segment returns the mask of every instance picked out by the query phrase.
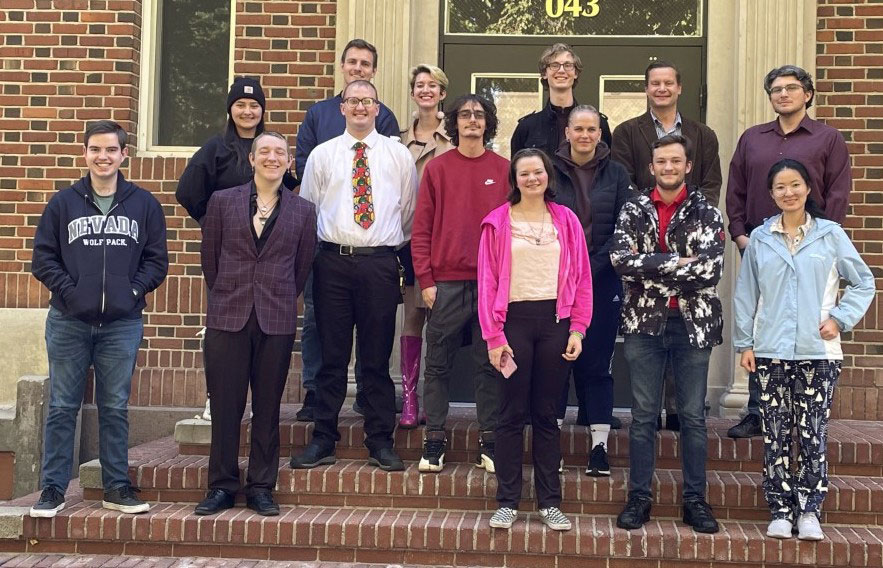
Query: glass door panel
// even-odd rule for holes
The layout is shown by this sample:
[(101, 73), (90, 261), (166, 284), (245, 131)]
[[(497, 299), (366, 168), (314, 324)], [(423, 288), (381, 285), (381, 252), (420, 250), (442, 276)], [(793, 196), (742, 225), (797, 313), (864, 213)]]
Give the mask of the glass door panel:
[(535, 111), (543, 106), (543, 89), (537, 73), (472, 73), (471, 78), (471, 91), (493, 102), (497, 109), (498, 127), (496, 136), (491, 142), (491, 149), (504, 157), (510, 158), (510, 141), (519, 118)]

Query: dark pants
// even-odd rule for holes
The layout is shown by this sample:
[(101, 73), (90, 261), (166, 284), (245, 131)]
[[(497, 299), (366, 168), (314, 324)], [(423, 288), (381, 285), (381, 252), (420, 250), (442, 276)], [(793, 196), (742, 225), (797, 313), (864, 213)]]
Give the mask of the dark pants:
[(561, 501), (561, 489), (558, 470), (561, 457), (560, 432), (556, 419), (558, 398), (567, 380), (570, 364), (562, 356), (566, 349), (569, 332), (569, 318), (556, 323), (556, 301), (510, 302), (504, 330), (508, 343), (512, 349), (518, 368), (509, 379), (500, 378), (501, 391), (495, 449), (495, 464), (498, 488), (497, 501), (501, 507), (518, 508), (522, 487), (522, 461), (524, 449), (523, 435), (526, 421), (531, 425), (535, 491), (539, 508), (558, 507)]
[(470, 330), (472, 337), (472, 351), (477, 370), (474, 380), (474, 390), (479, 431), (495, 430), (497, 423), (499, 390), (498, 385), (499, 374), (489, 362), (487, 344), (482, 338), (477, 312), (477, 281), (449, 281), (436, 283), (437, 291), (435, 303), (430, 311), (426, 330), (427, 350), (425, 361), (424, 403), (428, 430), (444, 430), (450, 400), (449, 391), (451, 370), (456, 353), (462, 344), (464, 330)]
[[(750, 380), (764, 396), (760, 407), (764, 436), (764, 493), (774, 519), (784, 518), (794, 523), (795, 516), (805, 513), (819, 514), (828, 489), (828, 463), (826, 459), (827, 427), (835, 385), (839, 377), (842, 362), (838, 360), (811, 360), (789, 361), (756, 358), (756, 372), (751, 374)], [(798, 448), (796, 468), (791, 465), (792, 431), (796, 427)]]
[(207, 384), (212, 394), (210, 399), (212, 436), (208, 477), (209, 489), (221, 489), (235, 494), (240, 486), (238, 463), (240, 426), (250, 386), (252, 397), (252, 411), (250, 449), (247, 478), (245, 488), (246, 494), (275, 489), (279, 463), (279, 424), (280, 404), (287, 378), (295, 335), (268, 335), (261, 331), (254, 309), (244, 328), (236, 333), (207, 328), (205, 338), (205, 368)]
[(707, 389), (707, 371), (711, 348), (696, 348), (691, 345), (684, 321), (676, 311), (671, 310), (662, 335), (625, 334), (624, 352), (630, 368), (633, 401), (632, 414), (633, 420), (629, 430), (630, 438), (630, 477), (629, 496), (652, 498), (651, 483), (655, 467), (657, 420), (662, 401), (663, 380), (666, 359), (670, 358), (674, 369), (676, 397), (680, 420), (679, 448), (681, 455), (684, 480), (683, 499), (705, 498), (706, 480), (707, 436), (705, 418), (705, 401)]
[(333, 449), (339, 439), (338, 416), (346, 395), (348, 367), (352, 353), (354, 326), (356, 331), (363, 383), (360, 403), (364, 411), (365, 444), (371, 452), (392, 447), (395, 422), (395, 389), (389, 373), (389, 364), (395, 332), (397, 306), (401, 298), (397, 258), (392, 251), (368, 255), (344, 256), (335, 251), (320, 249), (313, 266), (313, 296), (317, 326), (322, 348), (322, 365), (316, 380), (317, 401), (313, 442), (328, 450)]
[[(593, 309), (592, 320), (584, 338), (582, 353), (573, 365), (574, 388), (581, 407), (585, 407), (588, 424), (608, 424), (612, 418), (613, 400), (613, 383), (612, 370), (613, 358), (620, 321), (622, 290), (621, 282), (617, 274), (611, 269), (600, 272), (597, 278), (593, 279)], [(558, 417), (563, 418), (566, 410), (568, 389), (565, 383), (564, 393), (558, 411)]]

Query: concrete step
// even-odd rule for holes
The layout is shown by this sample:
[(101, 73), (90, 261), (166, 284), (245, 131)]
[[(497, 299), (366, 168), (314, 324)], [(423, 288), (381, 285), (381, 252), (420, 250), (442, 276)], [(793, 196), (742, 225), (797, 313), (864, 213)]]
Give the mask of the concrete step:
[[(442, 472), (435, 474), (420, 473), (412, 461), (404, 472), (385, 472), (360, 460), (339, 460), (336, 464), (308, 470), (291, 470), (286, 459), (281, 459), (279, 466), (279, 476), (275, 496), (280, 503), (295, 505), (352, 506), (488, 511), (496, 508), (496, 476), (464, 463), (449, 464)], [(141, 497), (148, 501), (196, 503), (203, 498), (207, 489), (208, 458), (203, 456), (181, 456), (162, 450), (155, 444), (156, 453), (144, 460), (130, 462), (130, 478), (142, 490)], [(823, 522), (849, 524), (883, 524), (883, 481), (877, 477), (831, 476), (823, 513)], [(566, 467), (562, 477), (562, 510), (572, 513), (617, 515), (626, 501), (628, 484), (627, 468), (614, 468), (610, 477), (595, 478), (584, 475), (584, 467)], [(764, 521), (770, 517), (762, 490), (762, 476), (760, 472), (709, 471), (708, 476), (708, 500), (719, 518)], [(654, 516), (678, 518), (681, 514), (683, 476), (680, 470), (660, 469), (654, 477)], [(100, 500), (103, 494), (99, 462), (94, 460), (80, 467), (80, 481), (85, 499)], [(534, 510), (533, 467), (525, 465), (522, 509)], [(241, 479), (245, 480), (247, 459), (240, 459)]]
[[(832, 420), (829, 426), (828, 456), (829, 472), (842, 475), (883, 476), (883, 422)], [(757, 472), (763, 456), (763, 437), (735, 440), (726, 436), (726, 430), (735, 423), (731, 420), (709, 418), (708, 423), (708, 470)], [(452, 408), (449, 419), (447, 462), (471, 462), (476, 459), (478, 450), (478, 428), (472, 408)], [(337, 457), (344, 459), (367, 459), (368, 454), (363, 444), (364, 434), (362, 418), (347, 408), (342, 412), (339, 427), (342, 438), (337, 447)], [(586, 427), (574, 425), (575, 412), (572, 408), (562, 428), (562, 453), (566, 463), (573, 466), (586, 464), (591, 448), (591, 438)], [(186, 455), (208, 455), (211, 438), (211, 423), (195, 419), (178, 422), (175, 433), (179, 453)], [(311, 440), (312, 424), (296, 421), (294, 416), (298, 405), (283, 405), (280, 423), (281, 456), (287, 456), (303, 447)], [(663, 430), (657, 434), (657, 468), (681, 469), (678, 433)], [(631, 416), (620, 414), (624, 429), (611, 431), (608, 447), (611, 466), (628, 467), (628, 427)], [(398, 429), (395, 434), (395, 448), (404, 460), (418, 460), (422, 454), (422, 429), (404, 430)], [(240, 455), (248, 456), (250, 419), (242, 422)], [(525, 462), (529, 464), (530, 438), (528, 428), (525, 438)]]
[(641, 529), (632, 532), (616, 529), (612, 515), (573, 515), (574, 529), (563, 534), (546, 529), (534, 513), (523, 513), (510, 531), (489, 528), (490, 511), (456, 511), (360, 507), (284, 506), (280, 517), (261, 517), (240, 506), (209, 518), (192, 515), (192, 504), (155, 503), (146, 515), (127, 515), (101, 508), (99, 502), (73, 502), (54, 519), (24, 519), (21, 539), (0, 541), (0, 553), (134, 555), (139, 556), (237, 558), (263, 560), (401, 564), (428, 566), (493, 566), (542, 568), (647, 566), (762, 567), (802, 565), (828, 568), (847, 566), (879, 568), (883, 563), (883, 527), (825, 525), (827, 538), (820, 542), (769, 539), (764, 536), (765, 524), (748, 521), (722, 521), (719, 534), (698, 534), (678, 521), (655, 518)]

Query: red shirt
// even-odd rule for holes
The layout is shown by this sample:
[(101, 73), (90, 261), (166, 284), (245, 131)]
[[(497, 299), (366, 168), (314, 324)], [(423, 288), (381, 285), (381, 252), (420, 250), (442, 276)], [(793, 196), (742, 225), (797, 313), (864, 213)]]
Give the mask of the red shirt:
[[(650, 197), (656, 208), (658, 217), (659, 231), (658, 243), (662, 252), (669, 252), (668, 248), (665, 241), (665, 235), (672, 218), (677, 209), (687, 198), (687, 193), (686, 184), (684, 184), (674, 201), (669, 204), (664, 202), (657, 186), (653, 189)], [(669, 307), (674, 308), (678, 308), (677, 296), (671, 296), (669, 303)]]

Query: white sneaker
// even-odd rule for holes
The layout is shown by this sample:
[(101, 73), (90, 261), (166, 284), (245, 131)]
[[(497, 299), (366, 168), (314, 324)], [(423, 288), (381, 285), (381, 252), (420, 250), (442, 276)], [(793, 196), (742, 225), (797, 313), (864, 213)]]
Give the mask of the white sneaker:
[(210, 400), (211, 399), (207, 398), (204, 411), (202, 415), (202, 419), (206, 421), (211, 421), (211, 415)]
[(564, 422), (564, 419), (562, 418), (558, 418), (556, 419), (559, 429), (561, 428)]
[(489, 525), (494, 528), (510, 529), (512, 526), (517, 516), (517, 510), (506, 507), (500, 507), (493, 515), (489, 521)]
[(799, 516), (797, 523), (798, 529), (798, 538), (801, 540), (818, 541), (823, 540), (825, 535), (820, 526), (819, 520), (815, 513), (804, 513)]
[(769, 523), (766, 534), (770, 538), (786, 539), (792, 537), (793, 524), (786, 519), (774, 519)]
[(571, 529), (572, 527), (571, 521), (556, 507), (551, 507), (547, 508), (539, 509), (539, 515), (544, 524), (546, 524), (550, 529), (558, 531), (566, 531)]

